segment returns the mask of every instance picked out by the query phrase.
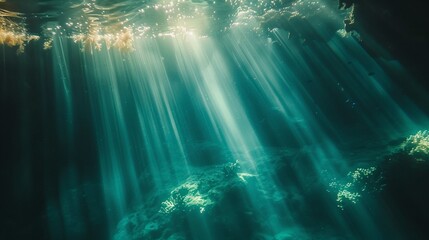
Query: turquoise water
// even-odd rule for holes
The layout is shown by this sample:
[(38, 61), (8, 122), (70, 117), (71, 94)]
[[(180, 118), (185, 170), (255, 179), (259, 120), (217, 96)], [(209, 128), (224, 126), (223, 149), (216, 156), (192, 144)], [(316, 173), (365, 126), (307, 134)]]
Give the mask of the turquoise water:
[(425, 89), (396, 58), (385, 56), (386, 47), (373, 40), (369, 49), (358, 32), (345, 32), (343, 20), (351, 13), (350, 9), (339, 9), (336, 1), (70, 1), (5, 1), (0, 7), (4, 9), (0, 16), (1, 62), (2, 156), (5, 191), (0, 235), (2, 239), (347, 239), (425, 239), (428, 214), (425, 176), (428, 172), (429, 134), (423, 131), (428, 128), (428, 95)]

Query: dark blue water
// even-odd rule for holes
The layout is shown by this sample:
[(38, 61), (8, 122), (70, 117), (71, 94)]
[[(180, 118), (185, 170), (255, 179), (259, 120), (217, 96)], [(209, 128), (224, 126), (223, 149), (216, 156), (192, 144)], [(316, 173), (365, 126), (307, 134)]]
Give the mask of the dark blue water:
[[(338, 1), (7, 1), (0, 1), (1, 156), (1, 180), (2, 185), (0, 239), (321, 239), (427, 239), (429, 214), (426, 176), (429, 172), (428, 89), (425, 64), (424, 30), (407, 30), (410, 19), (395, 28), (389, 24), (397, 12), (396, 4), (388, 5), (382, 1), (371, 4), (363, 1), (345, 9), (338, 9)], [(373, 11), (385, 6), (386, 10), (375, 25), (366, 22), (379, 16)]]

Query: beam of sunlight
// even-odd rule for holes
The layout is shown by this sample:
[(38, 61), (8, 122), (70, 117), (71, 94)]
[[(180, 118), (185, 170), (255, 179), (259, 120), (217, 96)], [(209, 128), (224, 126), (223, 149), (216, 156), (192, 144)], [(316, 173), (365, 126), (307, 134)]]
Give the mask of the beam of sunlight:
[[(28, 34), (26, 25), (12, 21), (16, 16), (8, 12), (0, 12), (0, 44), (16, 48), (24, 56), (40, 55), (43, 60), (32, 66), (21, 61), (13, 67), (3, 58), (3, 86), (13, 85), (19, 90), (15, 104), (19, 109), (9, 122), (18, 120), (19, 136), (14, 139), (20, 160), (17, 166), (24, 169), (23, 178), (14, 185), (20, 187), (39, 176), (44, 196), (39, 199), (43, 214), (40, 218), (48, 224), (41, 235), (54, 239), (90, 238), (127, 239), (384, 239), (387, 226), (398, 224), (398, 219), (379, 220), (390, 214), (389, 206), (384, 206), (385, 197), (377, 191), (385, 187), (383, 175), (395, 161), (392, 151), (405, 161), (416, 151), (418, 165), (424, 161), (420, 154), (429, 152), (427, 132), (422, 131), (405, 141), (412, 142), (409, 153), (403, 139), (410, 134), (427, 127), (429, 120), (423, 105), (402, 91), (399, 78), (411, 78), (400, 62), (371, 55), (363, 45), (357, 33), (348, 33), (344, 28), (343, 17), (353, 14), (354, 8), (338, 12), (336, 2), (307, 0), (285, 1), (201, 1), (162, 1), (136, 2), (83, 1), (75, 4), (56, 3), (68, 11), (67, 17), (44, 23), (43, 49), (35, 50), (26, 45), (39, 37)], [(406, 234), (399, 229), (388, 230), (392, 236)], [(31, 77), (43, 79), (41, 86), (35, 87)], [(25, 75), (22, 71), (37, 70), (35, 76)], [(6, 100), (12, 99), (9, 89), (3, 91)], [(374, 49), (385, 50), (384, 46), (372, 43)], [(31, 97), (42, 95), (33, 105)], [(35, 168), (43, 173), (33, 174), (31, 167)], [(32, 118), (40, 110), (40, 117)], [(16, 76), (17, 83), (9, 82)]]

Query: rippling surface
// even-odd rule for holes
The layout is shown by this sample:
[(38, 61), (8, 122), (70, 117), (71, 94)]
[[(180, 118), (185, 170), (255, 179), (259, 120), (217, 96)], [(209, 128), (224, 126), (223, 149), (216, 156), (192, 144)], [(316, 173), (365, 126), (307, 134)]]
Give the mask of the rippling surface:
[(31, 34), (43, 39), (45, 49), (50, 48), (54, 37), (59, 36), (71, 37), (75, 42), (83, 44), (85, 48), (89, 47), (99, 49), (104, 45), (108, 48), (113, 46), (131, 51), (133, 38), (173, 37), (180, 35), (195, 35), (201, 37), (218, 35), (228, 31), (232, 27), (242, 25), (252, 25), (251, 29), (255, 31), (267, 31), (277, 28), (282, 28), (304, 38), (315, 37), (316, 34), (309, 32), (309, 20), (316, 19), (327, 28), (342, 28), (342, 21), (335, 4), (330, 1), (329, 5), (319, 1), (262, 0), (258, 1), (241, 1), (237, 0), (203, 1), (171, 0), (151, 1), (95, 1), (7, 1), (0, 4), (3, 9), (0, 14), (3, 32), (9, 32), (9, 35), (21, 35), (21, 43), (11, 43), (12, 47), (19, 44), (21, 53), (26, 42), (35, 39)]

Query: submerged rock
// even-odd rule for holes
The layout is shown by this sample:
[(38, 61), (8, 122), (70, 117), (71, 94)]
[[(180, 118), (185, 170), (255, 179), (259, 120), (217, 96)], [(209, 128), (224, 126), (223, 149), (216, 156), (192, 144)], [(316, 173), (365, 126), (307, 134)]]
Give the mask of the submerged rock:
[[(238, 162), (203, 168), (188, 177), (168, 192), (158, 191), (152, 199), (157, 199), (125, 217), (118, 225), (115, 239), (338, 239), (361, 239), (362, 226), (359, 212), (366, 212), (379, 221), (391, 213), (397, 222), (398, 215), (413, 226), (400, 226), (400, 231), (417, 238), (425, 233), (425, 226), (429, 221), (428, 195), (425, 190), (429, 189), (429, 185), (425, 179), (429, 173), (429, 162), (421, 159), (428, 159), (423, 150), (428, 134), (424, 131), (389, 146), (395, 151), (387, 156), (350, 169), (347, 174), (332, 181), (328, 192), (326, 188), (329, 183), (313, 165), (313, 159), (307, 156), (305, 152), (295, 155), (289, 152), (275, 151), (264, 156), (257, 164), (258, 174), (242, 171)], [(385, 225), (376, 223), (382, 235), (393, 236), (397, 233), (391, 231)], [(271, 181), (273, 175), (277, 182)], [(345, 223), (349, 227), (343, 229)]]
[[(245, 192), (245, 188), (253, 174), (237, 172), (238, 168), (238, 162), (228, 164), (207, 169), (204, 172), (191, 175), (181, 184), (172, 190), (167, 198), (159, 205), (148, 206), (140, 208), (139, 210), (125, 217), (118, 225), (115, 239), (199, 239), (191, 235), (200, 234), (220, 235), (224, 234), (230, 236), (238, 233), (238, 229), (231, 229), (232, 224), (241, 221), (248, 225), (257, 224), (248, 219), (253, 218), (253, 213), (246, 207), (248, 204)], [(214, 232), (221, 229), (219, 233)]]
[(429, 195), (426, 190), (429, 189), (429, 181), (426, 180), (429, 175), (429, 131), (420, 131), (415, 134), (408, 137), (401, 143), (393, 147), (394, 151), (388, 155), (381, 161), (369, 167), (360, 167), (353, 170), (342, 180), (331, 182), (330, 187), (336, 189), (337, 193), (337, 205), (339, 209), (343, 210), (343, 216), (351, 216), (362, 209), (371, 209), (375, 201), (379, 202), (378, 205), (383, 207), (383, 209), (372, 209), (373, 214), (378, 218), (382, 217), (388, 214), (396, 219), (400, 219), (404, 224), (397, 227), (414, 239), (418, 239), (429, 234), (427, 227), (429, 224)]

